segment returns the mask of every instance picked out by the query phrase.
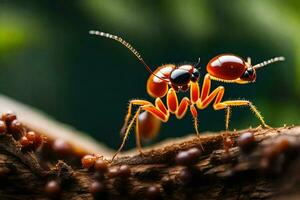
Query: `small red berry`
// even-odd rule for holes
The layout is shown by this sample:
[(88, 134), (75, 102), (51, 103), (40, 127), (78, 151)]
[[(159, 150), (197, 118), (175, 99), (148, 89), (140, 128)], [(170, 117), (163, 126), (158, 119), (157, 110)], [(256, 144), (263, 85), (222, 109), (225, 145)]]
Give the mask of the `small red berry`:
[(249, 132), (244, 132), (246, 133), (241, 134), (239, 137), (237, 142), (239, 147), (243, 150), (247, 150), (254, 145), (255, 141), (255, 138), (253, 133)]
[(276, 146), (281, 153), (284, 152), (290, 148), (291, 144), (291, 143), (288, 138), (282, 138), (277, 142)]
[(108, 177), (112, 178), (118, 176), (119, 174), (119, 168), (117, 167), (112, 167), (108, 169), (108, 175), (107, 173)]
[(53, 151), (60, 156), (64, 157), (69, 155), (71, 152), (71, 148), (70, 144), (65, 141), (66, 140), (61, 139), (57, 139), (53, 142), (52, 147)]
[(159, 199), (161, 195), (161, 193), (160, 188), (157, 186), (149, 186), (151, 187), (147, 188), (146, 195), (147, 199), (152, 199), (150, 200)]
[(105, 188), (104, 184), (103, 183), (98, 181), (94, 181), (90, 186), (89, 190), (91, 194), (92, 193), (94, 195), (96, 195), (104, 192)]
[(191, 149), (184, 151), (179, 152), (176, 156), (175, 159), (176, 164), (181, 165), (187, 166), (188, 165), (192, 165), (196, 163), (199, 158), (201, 154), (201, 151), (197, 148), (191, 148)]
[(105, 172), (109, 169), (108, 168), (107, 162), (100, 158), (99, 158), (97, 159), (96, 160), (94, 166), (95, 170), (99, 171), (100, 172)]
[(33, 142), (34, 149), (36, 149), (42, 145), (44, 140), (44, 137), (40, 134), (36, 134), (35, 137), (34, 144)]
[(83, 168), (89, 168), (93, 166), (95, 162), (96, 159), (95, 156), (91, 155), (85, 155), (81, 160)]
[(12, 133), (13, 137), (17, 140), (21, 137), (22, 137), (23, 134), (22, 129), (23, 131), (23, 126), (21, 122), (18, 120), (16, 119), (14, 120), (10, 123), (8, 127), (9, 127), (9, 131)]
[(187, 151), (190, 156), (192, 160), (197, 161), (197, 160), (200, 156), (201, 154), (201, 150), (197, 149), (199, 148), (193, 147), (195, 148), (192, 148), (188, 150)]
[(7, 127), (5, 122), (1, 120), (0, 121), (0, 134), (4, 134), (7, 130)]
[(185, 184), (189, 184), (192, 180), (193, 176), (191, 170), (187, 168), (183, 168), (185, 169), (182, 169), (178, 175), (177, 176), (177, 177), (180, 181), (182, 183), (185, 185)]
[(30, 131), (26, 133), (26, 137), (27, 137), (29, 141), (34, 142), (35, 142), (36, 138), (36, 133), (34, 131)]
[(127, 165), (121, 165), (119, 169), (119, 176), (123, 178), (128, 178), (131, 174), (131, 170), (129, 166)]
[(8, 111), (2, 114), (2, 120), (6, 122), (7, 123), (9, 123), (16, 119), (17, 119), (17, 117), (15, 113), (11, 111)]
[(278, 157), (280, 154), (285, 152), (290, 146), (290, 141), (286, 138), (280, 138), (276, 143), (268, 146), (264, 148), (263, 153), (263, 157), (267, 159), (272, 160)]
[(23, 128), (23, 126), (21, 122), (18, 120), (16, 119), (12, 121), (9, 126), (10, 131), (17, 133), (21, 132)]
[(31, 142), (30, 142), (26, 136), (22, 136), (24, 137), (21, 137), (19, 141), (23, 148), (28, 147), (26, 146), (30, 145)]
[(179, 165), (185, 165), (189, 163), (189, 159), (190, 159), (189, 155), (187, 151), (182, 151), (178, 153), (175, 159), (176, 163)]
[(48, 196), (56, 196), (60, 193), (61, 189), (60, 185), (57, 181), (53, 180), (52, 180), (48, 182), (47, 182), (45, 187), (45, 191)]

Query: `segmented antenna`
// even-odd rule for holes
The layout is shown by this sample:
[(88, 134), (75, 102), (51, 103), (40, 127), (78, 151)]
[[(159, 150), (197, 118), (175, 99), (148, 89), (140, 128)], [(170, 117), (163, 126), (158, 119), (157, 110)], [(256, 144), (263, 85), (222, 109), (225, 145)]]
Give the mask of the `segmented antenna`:
[(161, 80), (165, 82), (169, 82), (168, 81), (160, 77), (153, 73), (153, 72), (150, 68), (145, 62), (142, 57), (137, 50), (133, 47), (126, 41), (120, 37), (118, 36), (107, 33), (94, 30), (90, 30), (88, 34), (100, 36), (115, 40), (116, 41), (120, 43), (132, 52), (135, 56), (144, 66), (149, 73), (152, 74)]
[(195, 68), (200, 69), (200, 65), (201, 59), (199, 56), (197, 63), (195, 64)]
[(261, 68), (267, 65), (271, 64), (275, 62), (282, 61), (286, 60), (285, 59), (284, 57), (277, 57), (270, 59), (266, 61), (264, 61), (260, 63), (253, 66), (254, 70), (255, 69)]

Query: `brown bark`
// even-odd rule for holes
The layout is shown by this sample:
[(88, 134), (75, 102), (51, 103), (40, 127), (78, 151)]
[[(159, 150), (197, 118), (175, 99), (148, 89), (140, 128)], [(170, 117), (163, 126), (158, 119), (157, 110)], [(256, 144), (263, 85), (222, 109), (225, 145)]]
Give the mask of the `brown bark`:
[[(202, 136), (201, 139), (204, 150), (195, 165), (188, 167), (175, 165), (174, 159), (178, 152), (195, 147), (200, 147), (200, 140), (192, 136), (187, 137), (165, 143), (157, 147), (151, 147), (142, 155), (120, 156), (112, 164), (111, 168), (125, 164), (129, 165), (131, 169), (131, 174), (129, 178), (111, 177), (106, 174), (104, 180), (100, 181), (105, 185), (105, 192), (101, 193), (100, 198), (117, 199), (141, 199), (150, 198), (148, 188), (153, 185), (159, 188), (159, 198), (164, 199), (300, 199), (300, 176), (298, 172), (300, 165), (300, 127), (284, 127), (273, 129), (264, 129), (258, 128), (228, 133), (234, 144), (226, 151), (223, 146), (224, 133), (215, 133)], [(50, 160), (50, 156), (43, 156), (43, 150), (35, 152), (21, 150), (19, 143), (8, 133), (0, 136), (0, 199), (47, 199), (44, 190), (46, 182), (50, 180), (58, 180), (61, 184), (60, 199), (94, 199), (89, 190), (91, 183), (95, 180), (93, 170), (81, 169), (77, 161), (73, 162), (69, 155), (64, 162), (60, 161), (50, 169), (55, 159)], [(243, 132), (252, 132), (255, 136), (255, 142), (245, 151), (244, 146), (238, 145), (237, 140)], [(49, 150), (47, 155), (56, 153)]]

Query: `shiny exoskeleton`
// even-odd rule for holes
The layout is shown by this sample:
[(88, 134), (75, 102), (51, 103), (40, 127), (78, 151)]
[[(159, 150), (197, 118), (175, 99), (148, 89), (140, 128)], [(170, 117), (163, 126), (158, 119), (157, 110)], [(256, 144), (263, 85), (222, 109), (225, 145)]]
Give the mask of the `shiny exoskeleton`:
[[(122, 144), (112, 159), (114, 159), (124, 146), (130, 130), (136, 121), (136, 140), (138, 149), (141, 151), (140, 137), (151, 139), (157, 135), (161, 122), (167, 122), (169, 118), (170, 114), (174, 114), (179, 120), (186, 115), (188, 108), (193, 118), (195, 131), (199, 138), (198, 123), (198, 113), (197, 109), (202, 110), (212, 103), (215, 110), (225, 110), (226, 114), (225, 125), (226, 131), (228, 130), (231, 110), (233, 106), (248, 106), (255, 114), (260, 121), (263, 127), (269, 127), (265, 122), (261, 114), (251, 102), (247, 100), (232, 100), (224, 101), (222, 100), (225, 90), (223, 86), (220, 86), (211, 91), (211, 80), (219, 81), (229, 83), (234, 83), (243, 84), (255, 82), (256, 78), (256, 70), (262, 67), (275, 62), (284, 60), (284, 57), (276, 57), (253, 66), (252, 67), (250, 58), (246, 61), (240, 57), (233, 54), (222, 54), (217, 56), (210, 60), (206, 67), (207, 73), (204, 77), (201, 88), (199, 85), (200, 74), (198, 68), (193, 65), (183, 65), (177, 66), (173, 64), (169, 64), (163, 65), (152, 71), (144, 61), (138, 52), (128, 43), (121, 38), (117, 36), (97, 31), (90, 31), (90, 34), (102, 36), (118, 41), (129, 49), (139, 60), (151, 74), (147, 82), (147, 93), (156, 99), (154, 104), (149, 101), (137, 99), (129, 101), (128, 109), (123, 128), (124, 136)], [(184, 97), (179, 101), (177, 95), (178, 92), (185, 92), (189, 90), (189, 97)], [(130, 121), (133, 106), (137, 106), (137, 110)], [(161, 100), (166, 96), (166, 104)]]

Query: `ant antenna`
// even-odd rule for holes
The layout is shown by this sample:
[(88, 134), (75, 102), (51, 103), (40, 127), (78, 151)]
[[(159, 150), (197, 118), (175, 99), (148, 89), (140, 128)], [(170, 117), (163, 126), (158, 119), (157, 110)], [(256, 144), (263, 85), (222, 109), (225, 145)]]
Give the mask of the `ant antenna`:
[(270, 59), (266, 61), (264, 61), (260, 63), (253, 66), (254, 69), (262, 68), (263, 67), (270, 64), (280, 61), (284, 61), (286, 59), (283, 57), (277, 57)]
[(201, 58), (199, 56), (197, 63), (195, 65), (196, 68), (199, 69), (200, 69), (200, 64)]
[(154, 74), (152, 70), (150, 68), (145, 62), (142, 57), (137, 50), (133, 47), (126, 41), (120, 37), (118, 36), (107, 33), (94, 30), (90, 30), (88, 34), (100, 36), (115, 40), (116, 41), (120, 43), (132, 52), (135, 56), (144, 66), (149, 73), (152, 74), (161, 80), (165, 82), (169, 82), (168, 81)]

